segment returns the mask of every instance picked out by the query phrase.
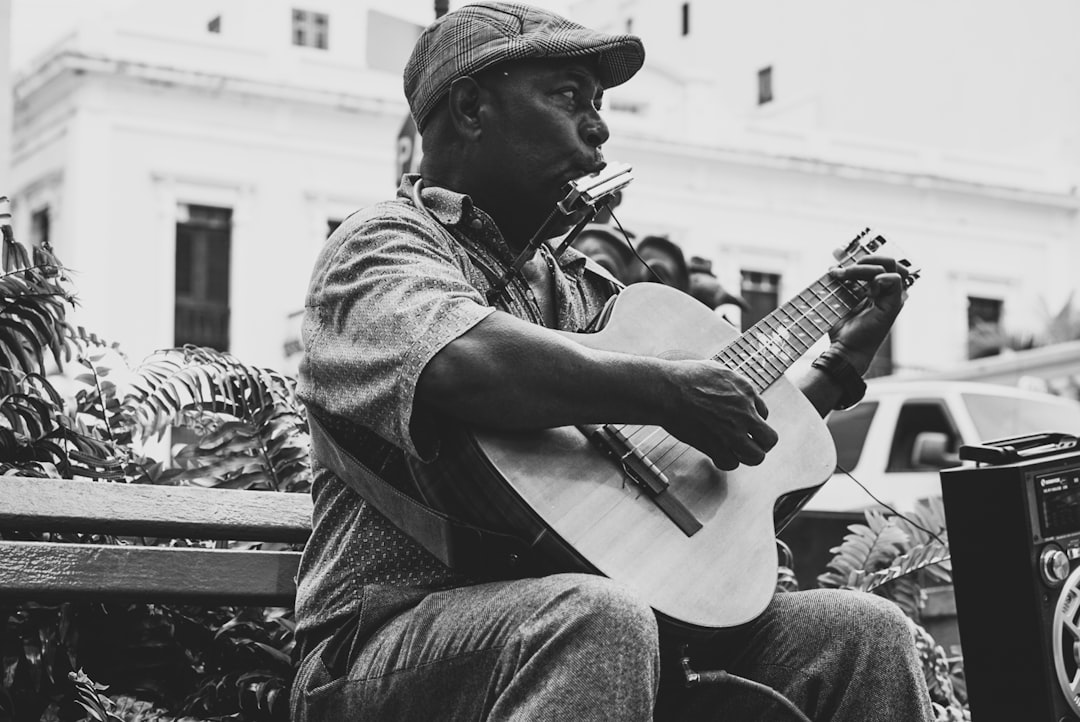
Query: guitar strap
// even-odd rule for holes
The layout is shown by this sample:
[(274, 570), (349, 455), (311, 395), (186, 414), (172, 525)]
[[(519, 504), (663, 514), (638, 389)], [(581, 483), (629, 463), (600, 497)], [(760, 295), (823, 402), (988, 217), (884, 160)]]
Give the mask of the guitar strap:
[(426, 505), (400, 490), (377, 474), (341, 445), (310, 411), (308, 417), (312, 448), (316, 457), (368, 503), (445, 565), (475, 580), (507, 579), (521, 576), (528, 546), (517, 537), (493, 531), (464, 522)]

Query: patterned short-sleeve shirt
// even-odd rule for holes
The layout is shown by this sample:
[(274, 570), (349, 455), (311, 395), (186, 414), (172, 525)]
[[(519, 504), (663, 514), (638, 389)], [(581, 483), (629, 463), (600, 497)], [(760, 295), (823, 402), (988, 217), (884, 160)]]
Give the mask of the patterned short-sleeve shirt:
[[(438, 465), (440, 449), (438, 428), (433, 416), (414, 403), (417, 380), (427, 363), (440, 350), (497, 310), (543, 325), (543, 314), (524, 277), (516, 273), (493, 307), (484, 299), (493, 282), (511, 266), (514, 256), (492, 220), (466, 196), (438, 187), (422, 188), (423, 211), (410, 200), (417, 176), (404, 176), (397, 198), (354, 213), (331, 235), (316, 262), (306, 300), (303, 328), (304, 350), (298, 389), (301, 399), (332, 429), (339, 441), (357, 440), (352, 450), (378, 469), (389, 482), (404, 473), (404, 455)], [(297, 636), (301, 649), (308, 650), (350, 618), (359, 617), (359, 630), (371, 629), (431, 591), (467, 582), (426, 552), (315, 460), (313, 532), (305, 549), (298, 579)], [(557, 257), (544, 250), (554, 283), (559, 330), (584, 331), (592, 324), (618, 286), (601, 269), (571, 247)], [(381, 450), (377, 459), (368, 453), (373, 446)]]

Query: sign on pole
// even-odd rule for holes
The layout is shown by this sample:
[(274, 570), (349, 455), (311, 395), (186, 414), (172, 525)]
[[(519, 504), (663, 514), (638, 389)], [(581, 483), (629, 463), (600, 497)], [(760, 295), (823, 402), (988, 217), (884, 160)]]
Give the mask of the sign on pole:
[(415, 173), (419, 171), (422, 152), (420, 138), (411, 115), (407, 115), (397, 137), (397, 172), (394, 182), (396, 188), (403, 173)]

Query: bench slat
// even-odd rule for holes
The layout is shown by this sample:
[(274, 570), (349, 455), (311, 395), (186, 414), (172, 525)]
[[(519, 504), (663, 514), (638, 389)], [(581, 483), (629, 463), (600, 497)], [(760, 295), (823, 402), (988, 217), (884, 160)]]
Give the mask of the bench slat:
[(95, 482), (78, 480), (0, 477), (0, 528), (34, 531), (78, 531), (163, 538), (197, 538), (266, 541), (304, 542), (310, 534), (311, 501), (310, 494), (243, 491), (205, 488)]
[(35, 542), (0, 541), (0, 599), (13, 599), (107, 601), (166, 601), (174, 603), (204, 603), (290, 606), (294, 604), (296, 575), (300, 557), (300, 552), (271, 552), (159, 547), (114, 546)]

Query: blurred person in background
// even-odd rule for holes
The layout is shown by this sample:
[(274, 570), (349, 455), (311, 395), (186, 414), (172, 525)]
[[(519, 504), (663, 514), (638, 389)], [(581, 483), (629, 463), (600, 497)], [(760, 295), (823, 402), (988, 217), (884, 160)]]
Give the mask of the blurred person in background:
[(639, 265), (635, 282), (660, 282), (684, 292), (689, 292), (690, 277), (689, 270), (684, 254), (680, 247), (665, 236), (657, 235), (647, 235), (637, 243), (636, 250), (644, 266)]
[(692, 256), (689, 262), (689, 294), (714, 311), (723, 305), (735, 305), (743, 311), (749, 310), (749, 304), (740, 296), (729, 293), (719, 282), (712, 270), (712, 261), (699, 256)]
[(628, 243), (616, 230), (607, 225), (594, 223), (585, 227), (571, 245), (590, 258), (610, 273), (622, 284), (629, 284), (636, 276), (635, 268), (638, 264)]

